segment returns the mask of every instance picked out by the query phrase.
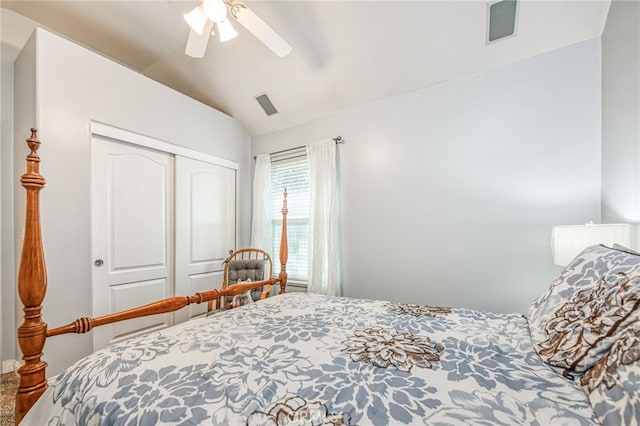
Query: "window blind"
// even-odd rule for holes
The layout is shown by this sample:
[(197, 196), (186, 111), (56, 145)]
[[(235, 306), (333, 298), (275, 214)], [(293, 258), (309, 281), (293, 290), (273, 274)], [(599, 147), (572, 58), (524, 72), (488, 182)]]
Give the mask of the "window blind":
[(280, 240), (282, 225), (282, 195), (286, 187), (288, 194), (288, 213), (287, 217), (288, 225), (288, 255), (287, 270), (289, 279), (299, 281), (308, 281), (309, 233), (309, 177), (306, 153), (303, 149), (301, 152), (292, 152), (286, 157), (281, 156), (272, 158), (271, 187), (271, 197), (272, 239), (273, 245), (272, 249), (275, 272), (277, 275), (280, 270), (279, 256)]

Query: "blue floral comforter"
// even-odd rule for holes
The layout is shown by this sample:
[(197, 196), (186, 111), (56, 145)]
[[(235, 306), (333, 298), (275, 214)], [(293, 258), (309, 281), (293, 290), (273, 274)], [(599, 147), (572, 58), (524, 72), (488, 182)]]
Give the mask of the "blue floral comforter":
[(592, 424), (596, 422), (584, 391), (542, 362), (532, 348), (526, 320), (521, 315), (484, 313), (475, 311), (291, 293), (230, 310), (106, 348), (83, 359), (53, 380), (50, 387), (28, 414), (23, 425), (89, 425), (96, 424), (137, 425), (243, 424), (254, 425), (320, 424), (353, 425), (423, 424), (432, 425), (513, 425)]

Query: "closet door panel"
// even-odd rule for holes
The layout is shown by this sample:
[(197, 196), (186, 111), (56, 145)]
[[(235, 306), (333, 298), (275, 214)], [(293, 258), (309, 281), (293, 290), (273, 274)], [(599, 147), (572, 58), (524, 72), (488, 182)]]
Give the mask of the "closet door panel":
[[(218, 283), (214, 287), (219, 287), (219, 283), (222, 283), (223, 274), (220, 270), (215, 272), (199, 273), (201, 274), (196, 273), (189, 275), (190, 287), (193, 293), (206, 291), (212, 289), (212, 283)], [(189, 305), (189, 318), (205, 314), (207, 310), (207, 306), (206, 302), (201, 304), (195, 304)], [(214, 303), (214, 309), (215, 307), (215, 301)]]
[[(128, 271), (155, 268), (166, 268), (168, 259), (166, 242), (167, 216), (166, 218), (167, 189), (165, 183), (168, 171), (168, 165), (137, 154), (128, 153), (109, 157), (108, 183), (109, 199), (109, 216), (112, 234), (108, 236), (111, 249), (111, 267), (113, 272)], [(144, 235), (144, 239), (136, 238)]]
[(205, 262), (214, 262), (226, 256), (225, 247), (229, 247), (228, 229), (226, 228), (229, 222), (227, 213), (234, 214), (235, 212), (229, 210), (225, 204), (228, 197), (228, 185), (223, 176), (219, 176), (210, 170), (199, 170), (191, 173), (189, 185), (191, 192), (189, 196), (191, 213), (190, 228), (191, 248), (190, 263), (195, 264)]
[[(236, 248), (236, 170), (185, 157), (176, 156), (176, 284), (177, 294), (192, 294), (196, 292), (221, 287), (222, 275), (213, 273), (222, 271), (224, 259), (228, 256), (228, 251)], [(181, 321), (202, 312), (202, 308), (194, 308), (184, 313), (177, 313), (175, 321)]]
[[(167, 282), (166, 278), (120, 285), (111, 287), (111, 298), (114, 302), (113, 307), (115, 311), (121, 311), (144, 305), (151, 301), (155, 301), (166, 297)], [(112, 341), (118, 341), (142, 333), (146, 333), (150, 331), (168, 326), (165, 315), (155, 315), (140, 318), (134, 321), (122, 321), (114, 324), (113, 331)]]
[[(93, 316), (100, 316), (152, 302), (173, 295), (173, 156), (166, 153), (94, 135), (92, 139), (92, 257), (89, 261), (93, 262), (92, 286), (93, 294)], [(173, 323), (173, 314), (163, 314), (97, 328), (93, 333), (94, 349), (99, 349), (115, 341), (121, 340), (151, 329), (169, 326)]]

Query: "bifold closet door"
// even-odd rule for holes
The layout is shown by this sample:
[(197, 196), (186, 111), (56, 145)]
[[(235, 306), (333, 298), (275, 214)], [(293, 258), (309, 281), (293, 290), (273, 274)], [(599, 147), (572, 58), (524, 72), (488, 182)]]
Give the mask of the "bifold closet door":
[[(92, 180), (91, 184), (93, 288), (93, 316), (99, 316), (149, 303), (173, 295), (173, 253), (172, 249), (174, 160), (170, 154), (93, 135), (92, 140)], [(172, 325), (174, 314), (162, 314), (121, 322), (93, 330), (94, 349), (101, 348), (112, 342)]]
[[(186, 295), (221, 287), (223, 263), (229, 251), (236, 248), (236, 170), (221, 166), (177, 155), (175, 159), (176, 185), (176, 201), (175, 206), (176, 228), (176, 293)], [(179, 322), (206, 312), (206, 304), (194, 305), (175, 313), (175, 320)]]

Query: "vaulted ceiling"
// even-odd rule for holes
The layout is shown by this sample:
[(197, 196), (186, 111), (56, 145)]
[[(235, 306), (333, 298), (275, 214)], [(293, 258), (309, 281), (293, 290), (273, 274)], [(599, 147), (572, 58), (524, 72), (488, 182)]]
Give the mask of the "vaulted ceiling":
[[(333, 113), (339, 110), (482, 71), (602, 35), (610, 0), (521, 0), (518, 7), (516, 36), (491, 44), (486, 43), (487, 1), (474, 0), (470, 1), (247, 1), (247, 5), (293, 46), (292, 54), (284, 58), (278, 58), (240, 25), (235, 25), (239, 36), (225, 43), (211, 39), (204, 59), (194, 59), (183, 55), (189, 29), (182, 16), (198, 3), (191, 1), (30, 1), (2, 1), (2, 7), (10, 9), (183, 93), (235, 117), (253, 135), (268, 133)], [(268, 118), (256, 101), (255, 96), (267, 93), (280, 113)]]

